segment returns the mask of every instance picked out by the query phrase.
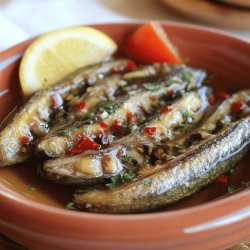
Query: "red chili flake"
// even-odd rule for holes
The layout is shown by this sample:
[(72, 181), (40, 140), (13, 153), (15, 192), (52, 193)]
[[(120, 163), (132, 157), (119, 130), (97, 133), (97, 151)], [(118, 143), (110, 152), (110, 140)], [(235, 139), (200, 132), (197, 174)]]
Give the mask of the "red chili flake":
[(84, 101), (82, 101), (75, 106), (75, 110), (77, 111), (81, 111), (81, 110), (85, 109), (87, 104), (86, 105), (86, 101), (82, 100)]
[(99, 124), (100, 127), (106, 130), (107, 129), (109, 128), (109, 125), (102, 121), (100, 121)]
[(172, 110), (172, 107), (170, 106), (164, 106), (166, 107), (162, 107), (159, 111), (161, 114), (166, 113), (167, 113)]
[(216, 101), (214, 95), (212, 95), (208, 97), (208, 101), (211, 106), (215, 105)]
[(124, 126), (122, 126), (122, 121), (115, 119), (113, 122), (112, 126), (112, 130), (117, 133), (122, 132), (120, 131), (124, 129)]
[(127, 112), (127, 120), (134, 121), (138, 120), (137, 119), (136, 115), (135, 114), (131, 112)]
[(123, 150), (119, 150), (117, 153), (117, 157), (119, 158), (123, 156), (124, 156), (124, 154)]
[(31, 139), (27, 136), (23, 136), (21, 139), (21, 144), (24, 145), (28, 145), (28, 144), (30, 140)]
[(134, 61), (130, 60), (130, 62), (129, 60), (126, 66), (126, 69), (130, 71), (132, 71), (136, 69), (137, 67), (136, 63)]
[(245, 102), (241, 100), (242, 101), (233, 102), (231, 105), (231, 112), (236, 113), (242, 110), (242, 108), (245, 104)]
[(230, 95), (226, 92), (217, 92), (216, 95), (217, 98), (223, 100), (224, 100), (230, 97)]
[(228, 183), (228, 181), (229, 177), (226, 175), (222, 175), (216, 178), (216, 182), (224, 183)]
[(154, 135), (156, 131), (156, 127), (145, 127), (144, 130), (145, 133), (149, 135)]
[(89, 138), (87, 137), (86, 137), (78, 144), (77, 149), (78, 149), (82, 151), (91, 150), (98, 150), (100, 147), (101, 146)]
[(111, 74), (115, 74), (119, 73), (124, 69), (121, 67), (115, 67), (111, 70)]
[(167, 93), (168, 98), (169, 97), (172, 97), (174, 94), (174, 90), (169, 90)]

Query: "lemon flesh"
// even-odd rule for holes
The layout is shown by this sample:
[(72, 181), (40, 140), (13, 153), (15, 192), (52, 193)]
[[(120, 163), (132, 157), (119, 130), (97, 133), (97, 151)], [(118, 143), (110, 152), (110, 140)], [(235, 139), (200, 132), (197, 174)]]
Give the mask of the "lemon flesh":
[(79, 68), (106, 60), (110, 58), (117, 48), (116, 44), (110, 37), (98, 30), (90, 27), (76, 27), (72, 28), (68, 28), (47, 33), (37, 38), (26, 50), (20, 64), (19, 76), (22, 89), (24, 95), (28, 96), (43, 88), (53, 84)]

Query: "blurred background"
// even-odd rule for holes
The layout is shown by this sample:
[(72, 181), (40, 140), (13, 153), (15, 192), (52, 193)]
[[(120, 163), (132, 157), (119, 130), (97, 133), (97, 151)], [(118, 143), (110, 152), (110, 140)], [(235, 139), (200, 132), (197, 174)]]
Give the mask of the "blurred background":
[(207, 25), (231, 32), (250, 41), (250, 0), (213, 0), (179, 0), (175, 1), (171, 0), (42, 0), (0, 0), (0, 51), (10, 47), (32, 36), (48, 31), (63, 27), (84, 24), (110, 22), (118, 22), (155, 19), (177, 21)]

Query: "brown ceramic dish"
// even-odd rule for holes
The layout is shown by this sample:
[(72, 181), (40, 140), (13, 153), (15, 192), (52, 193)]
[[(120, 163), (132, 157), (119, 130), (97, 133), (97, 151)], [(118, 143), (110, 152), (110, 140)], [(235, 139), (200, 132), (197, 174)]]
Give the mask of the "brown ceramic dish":
[[(20, 166), (16, 166), (0, 169), (0, 232), (30, 249), (127, 249), (209, 249), (225, 249), (250, 235), (250, 190), (242, 190), (227, 197), (221, 198), (227, 191), (227, 185), (220, 183), (214, 184), (195, 195), (163, 211), (153, 213), (132, 215), (109, 215), (70, 211), (63, 209), (70, 199), (70, 190), (42, 180), (36, 175), (34, 163), (30, 163)], [(173, 43), (177, 46), (189, 65), (203, 68), (216, 74), (212, 85), (217, 89), (224, 89), (229, 87), (244, 88), (250, 87), (250, 43), (217, 31), (196, 26), (172, 23), (162, 23)], [(18, 70), (20, 59), (26, 47), (33, 41), (29, 40), (14, 47), (0, 54), (0, 116), (2, 120), (21, 100), (18, 78)], [(129, 34), (141, 24), (106, 24), (93, 26), (110, 35), (120, 46)], [(249, 155), (237, 167), (235, 173), (228, 182), (232, 185), (239, 186), (240, 181), (250, 181)], [(31, 193), (30, 186), (35, 187), (37, 191)]]

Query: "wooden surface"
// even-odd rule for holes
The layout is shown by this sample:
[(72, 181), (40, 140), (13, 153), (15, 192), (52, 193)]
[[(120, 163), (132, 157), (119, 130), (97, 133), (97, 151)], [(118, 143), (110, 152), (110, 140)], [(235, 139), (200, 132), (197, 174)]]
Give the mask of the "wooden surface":
[(210, 24), (216, 25), (233, 28), (239, 28), (250, 29), (250, 9), (236, 8), (235, 7), (206, 0), (180, 0), (176, 1), (170, 0), (161, 0), (165, 5), (180, 12), (180, 13), (189, 17), (195, 20), (203, 21)]
[[(0, 250), (25, 250), (27, 249), (23, 247), (6, 237), (0, 234)], [(249, 250), (250, 248), (250, 238), (246, 240), (241, 242), (237, 245), (229, 249), (232, 250)]]

